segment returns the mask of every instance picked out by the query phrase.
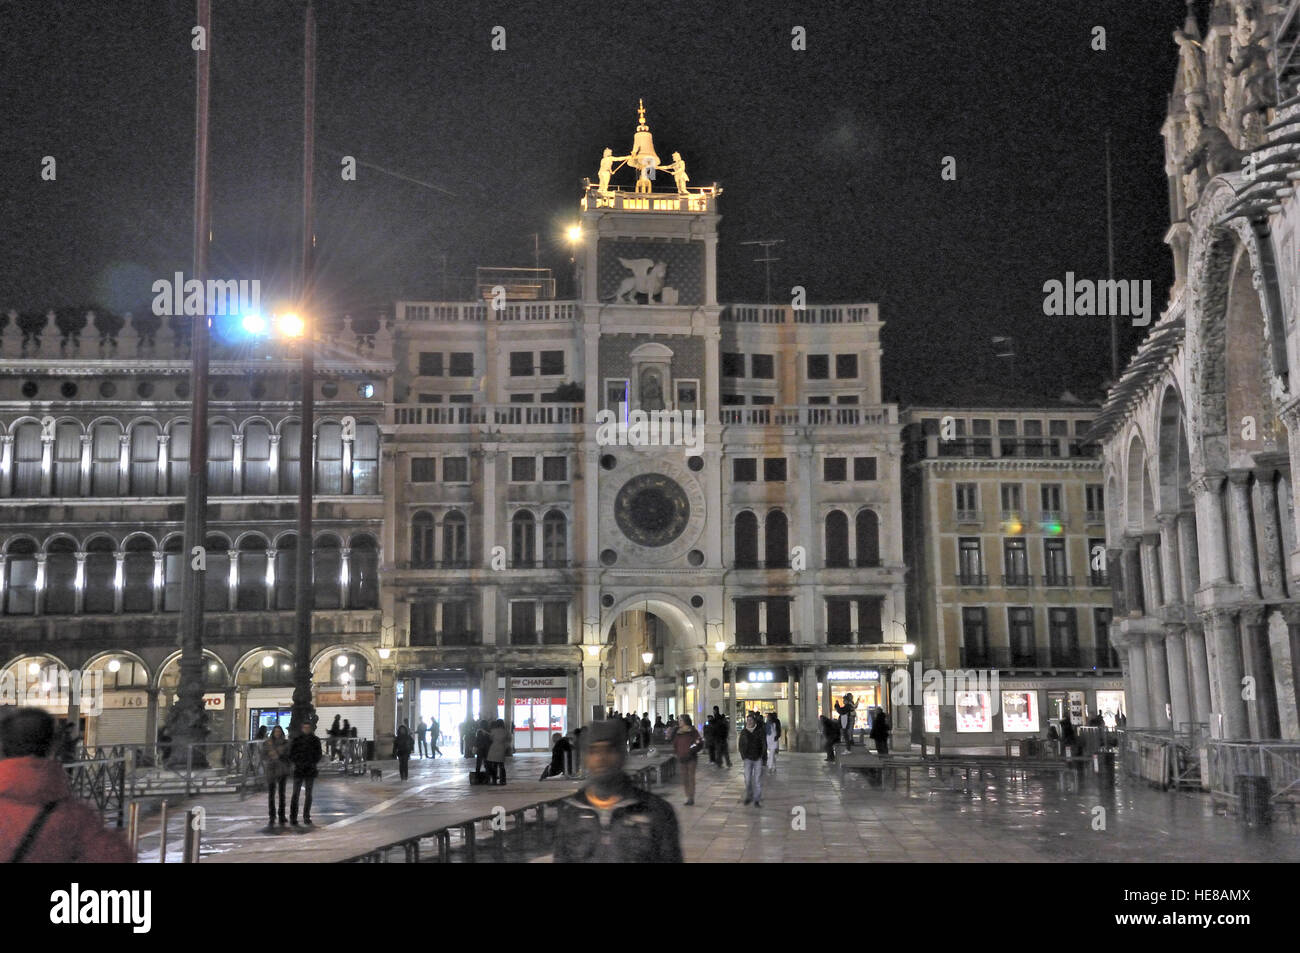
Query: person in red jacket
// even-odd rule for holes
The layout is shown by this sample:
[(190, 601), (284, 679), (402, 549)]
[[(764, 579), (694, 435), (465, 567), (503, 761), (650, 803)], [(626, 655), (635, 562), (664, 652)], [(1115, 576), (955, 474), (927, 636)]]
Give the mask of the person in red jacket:
[(37, 708), (22, 708), (0, 719), (0, 848), (0, 862), (95, 863), (132, 863), (130, 847), (122, 835), (106, 829), (99, 814), (82, 803), (71, 791), (64, 766), (50, 757), (55, 739), (54, 718)]

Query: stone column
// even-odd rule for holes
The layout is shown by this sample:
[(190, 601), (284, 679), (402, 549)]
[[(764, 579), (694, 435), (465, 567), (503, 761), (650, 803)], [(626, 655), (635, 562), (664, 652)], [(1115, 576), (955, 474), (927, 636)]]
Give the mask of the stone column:
[(799, 667), (799, 706), (796, 738), (799, 751), (816, 751), (819, 745), (820, 727), (817, 715), (817, 682), (815, 665), (806, 664)]
[(1215, 737), (1237, 740), (1249, 739), (1249, 722), (1245, 703), (1242, 697), (1242, 681), (1244, 674), (1241, 639), (1237, 627), (1237, 613), (1231, 610), (1217, 609), (1207, 614), (1209, 650), (1211, 655), (1211, 678), (1217, 689), (1214, 700), (1217, 704), (1215, 715), (1222, 716), (1221, 730), (1217, 718), (1211, 717), (1211, 730)]
[(1186, 647), (1191, 690), (1192, 718), (1195, 722), (1209, 723), (1212, 719), (1211, 686), (1206, 648), (1205, 633), (1198, 623), (1189, 623), (1185, 630)]
[(391, 751), (397, 722), (396, 699), (396, 670), (390, 665), (380, 664), (375, 712), (374, 737), (377, 758), (383, 758)]
[(704, 698), (704, 712), (711, 713), (714, 705), (722, 709), (727, 701), (724, 694), (724, 666), (722, 660), (708, 660), (702, 667), (701, 677), (703, 684), (698, 687)]
[(1244, 674), (1253, 679), (1254, 699), (1246, 702), (1252, 739), (1256, 740), (1280, 738), (1280, 730), (1276, 689), (1265, 612), (1262, 608), (1255, 607), (1241, 610), (1244, 668)]
[(113, 584), (114, 596), (114, 614), (121, 614), (123, 610), (124, 584), (124, 566), (126, 555), (123, 551), (114, 553), (115, 571)]
[(1300, 605), (1293, 603), (1280, 607), (1287, 629), (1285, 637), (1279, 633), (1278, 641), (1275, 645), (1275, 659), (1279, 659), (1284, 654), (1288, 656), (1284, 674), (1282, 669), (1275, 669), (1280, 689), (1279, 697), (1286, 700), (1287, 706), (1281, 713), (1284, 738), (1300, 738), (1300, 652)]
[(1123, 549), (1121, 567), (1123, 575), (1123, 587), (1126, 599), (1126, 605), (1130, 616), (1142, 616), (1145, 611), (1145, 599), (1140, 552), (1140, 538), (1132, 536), (1125, 536), (1122, 541)]
[[(268, 495), (279, 495), (279, 453), (280, 433), (271, 433), (269, 437), (268, 484)], [(394, 498), (388, 497), (389, 501)]]
[(1178, 605), (1183, 602), (1180, 568), (1181, 564), (1177, 523), (1178, 513), (1164, 513), (1156, 516), (1160, 527), (1159, 536), (1159, 550), (1163, 599), (1162, 604), (1166, 606)]
[(153, 574), (151, 578), (151, 585), (153, 593), (152, 604), (152, 613), (159, 613), (162, 609), (165, 580), (165, 551), (152, 551), (154, 565)]
[(1277, 490), (1272, 471), (1257, 472), (1256, 482), (1259, 493), (1259, 509), (1255, 523), (1255, 530), (1259, 545), (1259, 567), (1262, 595), (1265, 601), (1272, 603), (1279, 602), (1286, 598), (1286, 574), (1283, 552)]
[(1106, 560), (1106, 566), (1112, 594), (1112, 601), (1115, 617), (1119, 618), (1128, 614), (1128, 607), (1127, 596), (1124, 586), (1123, 550), (1119, 548), (1107, 549)]
[(1177, 532), (1179, 543), (1179, 557), (1182, 585), (1182, 601), (1190, 606), (1195, 600), (1195, 593), (1199, 587), (1200, 582), (1195, 512), (1185, 511), (1177, 515)]
[(479, 718), (491, 721), (497, 719), (497, 699), (499, 698), (498, 675), (496, 667), (490, 667), (482, 670), (480, 681), (480, 709)]
[(1168, 672), (1169, 694), (1172, 711), (1172, 718), (1175, 729), (1192, 720), (1190, 706), (1185, 625), (1165, 625), (1165, 644)]
[(14, 436), (9, 434), (0, 435), (0, 496), (7, 497), (12, 496), (13, 480), (13, 454)]
[(232, 454), (232, 495), (237, 496), (243, 495), (243, 454), (244, 434), (235, 432), (232, 436), (233, 449)]
[(1158, 730), (1168, 729), (1170, 723), (1166, 707), (1170, 703), (1169, 674), (1167, 656), (1164, 640), (1164, 630), (1145, 633), (1145, 642), (1148, 694), (1151, 727)]
[(131, 437), (128, 433), (124, 433), (119, 436), (119, 473), (118, 496), (127, 496), (130, 492), (129, 480), (130, 468), (130, 453)]
[(1229, 505), (1231, 510), (1234, 554), (1236, 563), (1233, 567), (1233, 576), (1239, 586), (1243, 597), (1248, 599), (1260, 597), (1258, 565), (1252, 521), (1250, 490), (1251, 470), (1231, 470), (1229, 474)]
[(79, 495), (85, 497), (91, 495), (92, 443), (93, 438), (91, 434), (80, 434), (80, 440), (81, 448), (79, 470)]
[(1162, 575), (1160, 554), (1158, 549), (1161, 538), (1159, 532), (1148, 532), (1141, 537), (1141, 562), (1144, 599), (1144, 607), (1153, 611), (1167, 602), (1167, 597), (1163, 596), (1161, 581)]
[(1199, 565), (1201, 584), (1230, 583), (1223, 502), (1221, 490), (1225, 478), (1220, 474), (1206, 474), (1192, 484), (1196, 509)]
[(170, 434), (160, 433), (158, 439), (158, 461), (156, 483), (156, 492), (158, 496), (169, 496), (168, 482), (169, 478), (170, 452)]
[(1150, 720), (1150, 708), (1144, 640), (1137, 633), (1125, 633), (1120, 649), (1126, 655), (1128, 680), (1126, 686), (1126, 697), (1128, 712), (1128, 725), (1134, 728), (1147, 728), (1152, 727)]

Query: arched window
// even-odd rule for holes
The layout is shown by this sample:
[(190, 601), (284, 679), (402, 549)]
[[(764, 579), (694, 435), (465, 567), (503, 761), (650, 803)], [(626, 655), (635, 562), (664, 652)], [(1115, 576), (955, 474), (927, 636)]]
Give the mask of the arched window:
[(300, 485), (299, 472), (301, 425), (296, 419), (282, 423), (280, 430), (278, 477), (278, 492), (282, 495), (297, 495)]
[(70, 615), (76, 611), (76, 590), (75, 586), (77, 573), (76, 545), (71, 539), (59, 538), (49, 542), (46, 551), (44, 593), (45, 591), (44, 613), (48, 615)]
[(234, 456), (234, 427), (230, 422), (216, 421), (209, 424), (208, 465), (208, 496), (228, 496), (233, 494)]
[(267, 604), (266, 594), (267, 542), (262, 536), (250, 535), (242, 538), (239, 543), (238, 556), (236, 599), (236, 608), (240, 611), (264, 611)]
[(293, 610), (296, 606), (297, 538), (296, 534), (287, 534), (280, 538), (276, 544), (275, 571), (275, 610)]
[[(5, 588), (5, 612), (9, 615), (31, 615), (35, 613), (37, 565), (36, 558), (37, 547), (33, 540), (21, 539), (9, 544), (5, 562), (6, 583)], [(39, 441), (39, 427), (36, 437)]]
[(157, 424), (149, 422), (140, 422), (133, 425), (130, 436), (129, 492), (133, 496), (152, 496), (157, 495), (158, 473), (159, 437), (160, 430)]
[(825, 518), (825, 565), (831, 568), (847, 568), (850, 564), (847, 517), (842, 511), (833, 510)]
[(15, 430), (13, 496), (18, 497), (37, 497), (40, 493), (42, 468), (43, 444), (41, 439), (42, 427), (38, 422), (28, 422), (19, 425)]
[(153, 611), (154, 601), (154, 546), (152, 540), (143, 536), (134, 536), (126, 542), (123, 572), (123, 593), (122, 608), (125, 613), (147, 613)]
[(379, 493), (378, 476), (379, 454), (379, 430), (377, 425), (371, 422), (357, 422), (355, 429), (355, 438), (353, 448), (353, 461), (352, 465), (353, 479), (352, 494), (357, 495), (371, 495)]
[(734, 526), (734, 534), (735, 564), (736, 568), (756, 568), (758, 564), (758, 527), (757, 518), (752, 511), (744, 511), (736, 515)]
[(163, 612), (178, 612), (182, 605), (182, 583), (185, 566), (182, 549), (184, 540), (178, 535), (169, 538), (163, 548), (164, 555), (163, 562), (164, 573)]
[(411, 529), (411, 568), (432, 568), (435, 560), (434, 541), (434, 519), (430, 513), (422, 511), (415, 514), (412, 520)]
[(515, 567), (530, 567), (534, 564), (536, 557), (536, 536), (535, 532), (536, 522), (532, 513), (526, 510), (519, 510), (512, 519), (512, 562)]
[(271, 452), (271, 427), (263, 421), (252, 421), (244, 427), (242, 495), (263, 496), (270, 493), (271, 487), (270, 456)]
[(115, 612), (115, 587), (117, 564), (115, 554), (117, 547), (113, 540), (102, 536), (89, 541), (85, 546), (83, 611), (88, 614), (108, 614)]
[(857, 568), (870, 567), (880, 566), (879, 529), (879, 521), (875, 512), (867, 508), (858, 513), (856, 520), (856, 564)]
[(170, 430), (170, 438), (168, 448), (169, 459), (168, 486), (168, 496), (185, 496), (189, 472), (189, 460), (191, 427), (188, 421), (181, 421), (173, 424)]
[(204, 581), (205, 611), (225, 612), (229, 610), (230, 545), (224, 537), (208, 535), (206, 545), (206, 570), (203, 575)]
[(316, 437), (316, 492), (323, 495), (338, 494), (342, 493), (342, 428), (339, 423), (326, 421), (319, 424)]
[(567, 521), (565, 515), (557, 510), (548, 511), (543, 520), (543, 554), (544, 564), (549, 567), (564, 567), (567, 562)]
[(328, 534), (317, 538), (313, 556), (314, 609), (340, 609), (340, 589), (342, 562), (340, 542), (337, 537)]
[(788, 540), (788, 521), (782, 510), (772, 510), (767, 515), (765, 521), (765, 547), (764, 560), (767, 568), (788, 568), (790, 564), (790, 556)]
[(53, 496), (60, 498), (76, 497), (80, 495), (81, 451), (82, 446), (81, 439), (82, 429), (76, 422), (64, 421), (56, 427), (53, 454), (54, 477), (53, 482)]
[(447, 514), (443, 521), (443, 565), (455, 568), (464, 567), (468, 562), (467, 525), (464, 515), (458, 511), (452, 511)]
[(378, 607), (378, 555), (376, 542), (371, 536), (362, 534), (352, 537), (350, 544), (349, 571), (349, 607), (355, 609), (369, 609)]
[(117, 423), (105, 421), (95, 424), (92, 433), (92, 456), (90, 494), (96, 497), (115, 497), (120, 495), (121, 453), (121, 428)]

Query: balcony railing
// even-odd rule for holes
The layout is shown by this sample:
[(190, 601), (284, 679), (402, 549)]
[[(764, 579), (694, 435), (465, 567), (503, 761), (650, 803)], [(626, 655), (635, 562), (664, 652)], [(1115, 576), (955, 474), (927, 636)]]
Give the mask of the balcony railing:
[(829, 629), (824, 633), (823, 644), (832, 645), (884, 645), (883, 629), (857, 630)]
[(1101, 510), (1087, 510), (1085, 513), (1085, 522), (1089, 524), (1105, 524), (1105, 513)]
[(966, 668), (1025, 669), (1119, 669), (1119, 663), (1110, 650), (1104, 647), (1083, 647), (1051, 649), (1045, 646), (1008, 647), (1004, 646), (980, 647), (963, 647), (961, 649), (961, 665)]
[(477, 323), (489, 321), (537, 321), (542, 322), (571, 321), (577, 316), (578, 306), (575, 301), (540, 301), (508, 303), (498, 310), (485, 301), (451, 302), (415, 301), (398, 301), (396, 311), (400, 321), (418, 323)]
[(1074, 578), (1072, 575), (1060, 574), (1048, 574), (1041, 577), (1043, 586), (1047, 588), (1073, 588), (1074, 584)]
[(775, 645), (790, 645), (797, 641), (796, 635), (792, 630), (782, 632), (737, 632), (734, 647), (743, 649)]
[(439, 569), (448, 570), (460, 570), (469, 569), (471, 564), (468, 560), (442, 560), (422, 559), (401, 561), (397, 562), (397, 569), (402, 570), (422, 569), (433, 570)]
[(824, 564), (824, 568), (829, 569), (856, 569), (883, 568), (883, 563), (881, 559), (827, 559)]
[(725, 407), (720, 410), (721, 424), (735, 426), (791, 426), (856, 427), (895, 425), (897, 421), (896, 407), (871, 407), (852, 405), (812, 405), (780, 407), (766, 405), (742, 407)]
[(411, 632), (410, 647), (467, 646), (481, 645), (481, 637), (477, 631), (460, 629), (444, 631)]
[(584, 423), (584, 405), (576, 403), (553, 404), (510, 404), (500, 405), (478, 404), (422, 404), (390, 405), (388, 409), (388, 423), (397, 425), (461, 427), (472, 426), (547, 426), (580, 425)]
[(1096, 588), (1109, 588), (1111, 584), (1110, 577), (1108, 572), (1103, 571), (1101, 572), (1092, 572), (1089, 576), (1089, 585)]
[(510, 569), (521, 570), (550, 569), (567, 569), (572, 567), (572, 563), (567, 560), (553, 559), (514, 560), (510, 561)]
[(964, 587), (977, 587), (982, 588), (988, 586), (988, 575), (980, 573), (958, 573), (956, 576), (956, 585)]
[(1039, 517), (1040, 522), (1045, 523), (1066, 523), (1064, 511), (1057, 509), (1045, 509), (1040, 512)]
[(510, 632), (509, 641), (511, 645), (567, 645), (569, 636), (567, 631), (532, 630), (528, 631)]
[(799, 310), (787, 305), (766, 305), (738, 304), (724, 307), (719, 318), (722, 322), (761, 324), (819, 324), (824, 325), (869, 323), (877, 320), (877, 306), (872, 304), (828, 306), (810, 306)]
[(981, 511), (977, 510), (964, 510), (960, 509), (955, 511), (955, 521), (958, 523), (983, 523), (983, 515)]
[(1002, 577), (1002, 583), (1004, 587), (1027, 588), (1032, 587), (1033, 581), (1033, 577), (1028, 574), (1016, 574), (1007, 574)]

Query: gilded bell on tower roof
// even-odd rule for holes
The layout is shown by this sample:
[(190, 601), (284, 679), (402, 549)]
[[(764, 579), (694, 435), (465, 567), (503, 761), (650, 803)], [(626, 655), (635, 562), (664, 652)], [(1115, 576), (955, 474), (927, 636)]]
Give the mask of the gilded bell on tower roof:
[(636, 192), (650, 192), (653, 172), (660, 165), (660, 160), (655, 151), (652, 135), (646, 122), (643, 100), (639, 99), (638, 112), (639, 120), (628, 162), (640, 172), (636, 187)]

